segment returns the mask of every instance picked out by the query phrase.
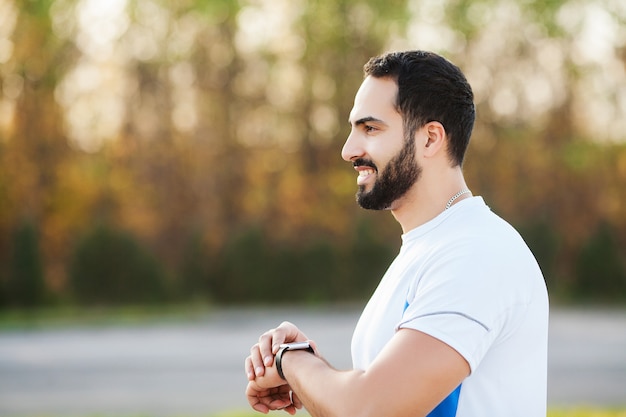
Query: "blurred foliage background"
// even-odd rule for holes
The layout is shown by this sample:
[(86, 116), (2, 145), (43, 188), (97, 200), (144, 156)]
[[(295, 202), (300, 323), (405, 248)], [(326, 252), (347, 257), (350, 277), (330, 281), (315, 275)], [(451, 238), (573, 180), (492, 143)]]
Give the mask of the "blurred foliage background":
[(355, 174), (339, 153), (349, 128), (346, 121), (368, 57), (390, 50), (426, 49), (441, 53), (461, 67), (475, 90), (478, 118), (465, 168), (469, 186), (499, 214), (516, 225), (539, 259), (554, 302), (626, 302), (626, 3), (621, 0), (113, 0), (0, 0), (0, 309), (64, 305), (117, 305), (167, 303), (316, 302), (361, 300), (369, 295), (400, 245), (400, 230), (390, 214), (361, 211), (354, 202)]

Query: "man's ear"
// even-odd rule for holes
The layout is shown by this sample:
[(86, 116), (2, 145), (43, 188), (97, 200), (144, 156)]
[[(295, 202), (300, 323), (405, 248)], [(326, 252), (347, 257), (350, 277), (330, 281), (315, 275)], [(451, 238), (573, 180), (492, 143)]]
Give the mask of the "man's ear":
[(425, 157), (432, 157), (444, 150), (446, 145), (447, 137), (445, 129), (441, 123), (436, 121), (426, 123), (422, 130), (426, 134), (423, 151)]

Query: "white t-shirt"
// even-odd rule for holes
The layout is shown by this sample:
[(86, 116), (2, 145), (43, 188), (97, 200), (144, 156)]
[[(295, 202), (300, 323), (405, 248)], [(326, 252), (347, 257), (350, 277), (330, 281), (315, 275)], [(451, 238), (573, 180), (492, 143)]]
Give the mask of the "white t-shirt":
[(364, 310), (355, 330), (352, 341), (353, 368), (366, 370), (399, 328), (416, 329), (443, 341), (462, 355), (470, 365), (471, 373), (457, 390), (429, 416), (484, 417), (546, 417), (548, 300), (544, 279), (533, 255), (517, 232), (487, 207), (481, 197), (473, 197), (459, 202), (430, 221), (404, 234), (400, 252), (387, 271)]

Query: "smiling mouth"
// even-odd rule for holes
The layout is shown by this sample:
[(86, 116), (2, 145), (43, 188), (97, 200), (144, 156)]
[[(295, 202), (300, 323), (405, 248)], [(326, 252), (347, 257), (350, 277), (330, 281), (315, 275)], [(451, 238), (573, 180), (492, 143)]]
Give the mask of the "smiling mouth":
[(358, 176), (361, 177), (366, 177), (375, 173), (375, 170), (370, 168), (366, 168), (368, 169), (362, 169), (358, 171)]
[(357, 179), (357, 184), (363, 186), (367, 182), (369, 178), (377, 173), (377, 169), (372, 161), (362, 158), (353, 161), (353, 166), (355, 170), (356, 170), (358, 174)]
[(377, 172), (375, 168), (365, 166), (361, 165), (362, 166), (355, 166), (355, 170), (357, 170), (358, 174), (356, 181), (358, 186), (365, 186), (365, 185), (376, 173)]

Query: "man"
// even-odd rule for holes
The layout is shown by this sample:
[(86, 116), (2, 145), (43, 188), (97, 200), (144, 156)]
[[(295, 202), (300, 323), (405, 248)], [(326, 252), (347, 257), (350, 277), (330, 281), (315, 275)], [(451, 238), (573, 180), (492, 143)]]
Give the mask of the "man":
[[(472, 90), (460, 70), (442, 57), (418, 50), (374, 57), (364, 66), (365, 78), (356, 95), (350, 116), (351, 132), (342, 150), (342, 158), (352, 163), (358, 174), (357, 202), (366, 209), (390, 210), (403, 229), (402, 247), (365, 308), (355, 330), (352, 342), (353, 370), (337, 371), (320, 357), (316, 346), (293, 324), (286, 322), (262, 335), (244, 364), (249, 380), (246, 392), (252, 408), (263, 413), (281, 408), (293, 415), (303, 404), (312, 416), (379, 416), (537, 417), (546, 415), (546, 390), (548, 299), (541, 271), (523, 240), (511, 226), (489, 210), (482, 198), (472, 196), (464, 180), (462, 165), (475, 117)], [(300, 345), (280, 346), (285, 343), (307, 342)]]

